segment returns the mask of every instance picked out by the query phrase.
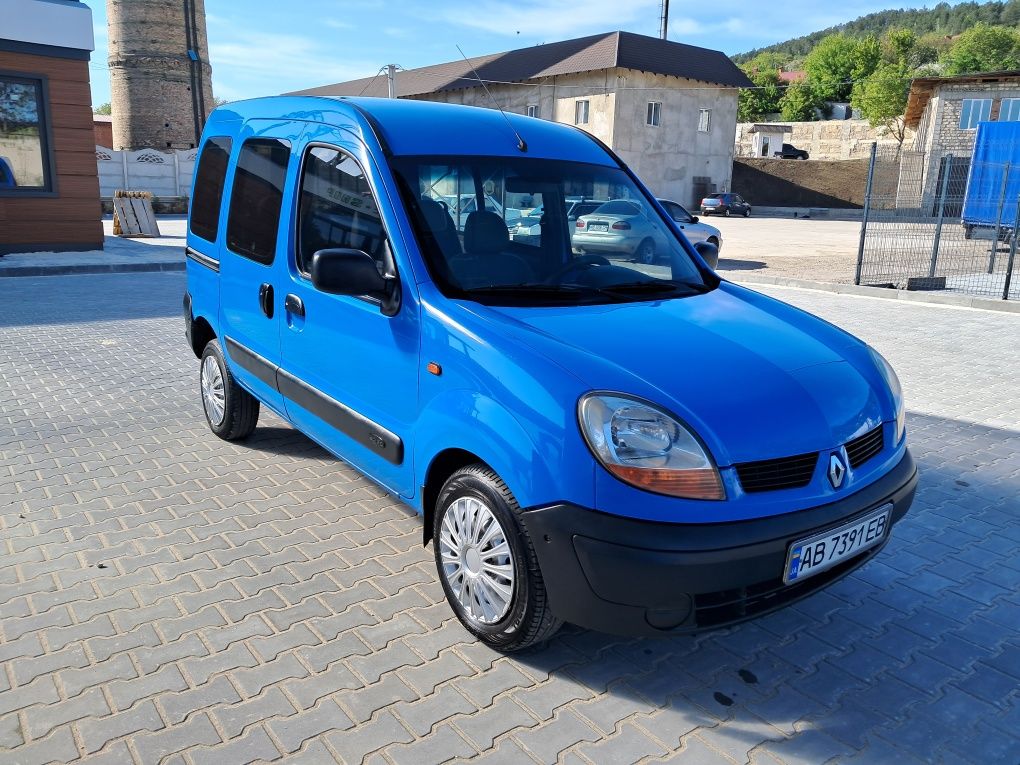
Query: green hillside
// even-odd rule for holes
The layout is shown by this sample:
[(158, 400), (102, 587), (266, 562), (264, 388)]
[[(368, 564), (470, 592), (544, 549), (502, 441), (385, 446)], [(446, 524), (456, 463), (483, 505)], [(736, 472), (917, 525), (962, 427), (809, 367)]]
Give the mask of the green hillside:
[(743, 64), (762, 52), (775, 52), (787, 59), (798, 59), (807, 55), (823, 37), (840, 32), (853, 37), (880, 36), (890, 29), (903, 28), (913, 31), (919, 37), (926, 35), (956, 35), (981, 22), (989, 25), (1015, 27), (1020, 24), (1020, 0), (1010, 0), (1006, 2), (989, 2), (985, 3), (965, 2), (954, 5), (941, 3), (932, 8), (887, 10), (863, 16), (853, 21), (780, 43), (739, 54), (732, 57), (735, 62)]

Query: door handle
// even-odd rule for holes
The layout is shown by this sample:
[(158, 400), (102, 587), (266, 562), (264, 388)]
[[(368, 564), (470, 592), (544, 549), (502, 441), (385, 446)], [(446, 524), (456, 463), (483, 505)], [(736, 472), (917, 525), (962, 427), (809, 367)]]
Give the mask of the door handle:
[(269, 283), (262, 283), (259, 288), (259, 304), (262, 311), (267, 318), (272, 318), (274, 313), (274, 293), (273, 286)]
[(286, 294), (284, 305), (286, 311), (297, 316), (304, 317), (305, 315), (305, 308), (303, 302), (300, 297), (292, 293)]

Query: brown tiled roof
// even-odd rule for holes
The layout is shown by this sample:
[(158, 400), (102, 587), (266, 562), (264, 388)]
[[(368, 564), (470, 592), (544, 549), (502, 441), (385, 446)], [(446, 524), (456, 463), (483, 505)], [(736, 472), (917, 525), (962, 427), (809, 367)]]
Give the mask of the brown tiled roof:
[[(678, 77), (731, 87), (745, 87), (753, 85), (738, 67), (722, 52), (626, 32), (608, 33), (477, 57), (471, 62), (480, 77), (489, 82), (518, 82), (544, 77), (608, 69), (619, 67)], [(396, 79), (396, 96), (405, 97), (479, 86), (469, 64), (462, 60), (398, 72)], [(372, 77), (299, 91), (294, 94), (336, 96), (385, 96), (387, 92), (386, 76)]]
[(907, 127), (917, 128), (923, 115), (925, 108), (937, 89), (942, 85), (951, 84), (969, 84), (980, 85), (986, 83), (996, 83), (1014, 81), (1020, 81), (1020, 70), (999, 71), (955, 76), (916, 78), (912, 80), (904, 117), (904, 121)]

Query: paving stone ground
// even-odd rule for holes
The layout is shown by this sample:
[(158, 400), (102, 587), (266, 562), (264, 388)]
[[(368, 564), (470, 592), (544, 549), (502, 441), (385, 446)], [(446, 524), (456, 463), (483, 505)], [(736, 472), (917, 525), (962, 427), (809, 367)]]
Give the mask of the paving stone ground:
[(469, 639), (444, 603), (415, 514), (283, 423), (265, 413), (256, 434), (244, 444), (226, 444), (207, 432), (197, 394), (197, 363), (184, 344), (179, 308), (185, 280), (178, 273), (10, 279), (0, 290), (0, 763), (232, 763), (265, 761), (423, 764), (461, 758), (490, 762), (630, 763), (642, 760), (693, 763), (1020, 762), (1020, 429), (1015, 385), (1020, 376), (1020, 316), (778, 288), (770, 292), (843, 325), (886, 353), (901, 374), (908, 399), (910, 439), (923, 475), (917, 501), (881, 555), (853, 576), (793, 607), (748, 624), (695, 637), (637, 641), (567, 627), (548, 645), (508, 659)]

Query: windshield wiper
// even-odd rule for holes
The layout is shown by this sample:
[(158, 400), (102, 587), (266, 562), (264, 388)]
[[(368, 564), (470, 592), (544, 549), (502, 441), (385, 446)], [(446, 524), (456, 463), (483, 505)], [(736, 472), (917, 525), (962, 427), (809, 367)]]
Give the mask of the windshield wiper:
[(691, 282), (657, 281), (641, 281), (639, 282), (628, 282), (595, 288), (601, 294), (620, 296), (649, 295), (675, 293), (685, 291), (690, 291), (699, 294), (706, 292), (710, 289), (707, 285)]
[(468, 288), (461, 290), (466, 294), (474, 295), (483, 294), (504, 295), (521, 294), (549, 295), (566, 294), (597, 294), (597, 289), (572, 284), (562, 285), (552, 285), (544, 283), (519, 283), (506, 285), (491, 285)]

